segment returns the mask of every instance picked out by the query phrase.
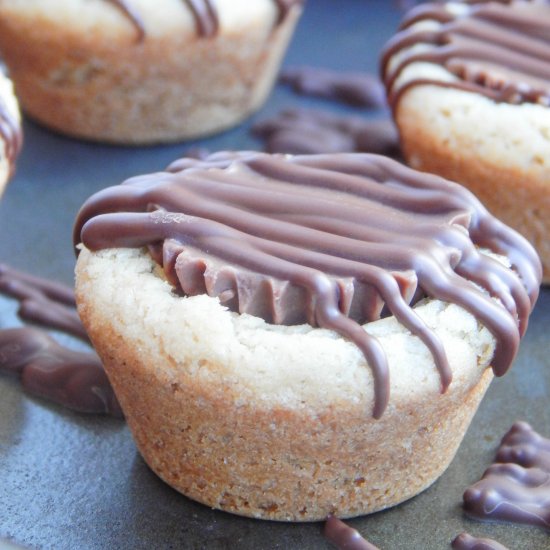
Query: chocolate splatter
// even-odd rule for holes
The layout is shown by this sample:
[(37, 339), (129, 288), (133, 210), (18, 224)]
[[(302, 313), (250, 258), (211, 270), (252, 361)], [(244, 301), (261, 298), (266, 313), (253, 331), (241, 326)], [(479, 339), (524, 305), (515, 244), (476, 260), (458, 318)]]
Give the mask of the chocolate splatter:
[(327, 539), (339, 550), (378, 550), (378, 548), (364, 539), (358, 531), (347, 525), (339, 519), (332, 515), (330, 515), (325, 522), (323, 533), (326, 539)]
[(494, 540), (486, 538), (476, 538), (466, 533), (460, 533), (452, 542), (452, 548), (455, 550), (508, 550), (506, 547)]
[(29, 327), (0, 330), (0, 371), (8, 372), (20, 376), (23, 387), (29, 393), (46, 399), (78, 412), (108, 414), (122, 419), (123, 414), (100, 361), (96, 354), (73, 351), (60, 345), (44, 331)]
[(357, 107), (372, 108), (383, 108), (387, 105), (384, 86), (378, 77), (368, 73), (360, 72), (338, 72), (323, 68), (305, 66), (282, 69), (279, 82), (290, 85), (293, 90), (300, 94), (333, 100)]
[(550, 530), (550, 440), (536, 433), (530, 425), (524, 422), (516, 422), (502, 440), (494, 464), (489, 467), (483, 475), (482, 479), (466, 490), (463, 496), (465, 513), (480, 519), (508, 521), (536, 525)]
[(18, 314), (23, 319), (46, 327), (60, 330), (87, 342), (88, 337), (76, 311), (74, 294), (73, 290), (63, 285), (16, 270), (4, 264), (0, 264), (0, 292), (17, 300), (20, 304)]
[[(0, 330), (0, 371), (12, 373), (19, 376), (25, 391), (79, 412), (109, 414), (116, 417), (122, 417), (122, 412), (99, 359), (95, 353), (75, 351), (61, 345), (44, 331), (37, 328), (24, 327)], [(18, 312), (20, 317), (48, 328), (62, 331), (88, 342), (88, 338), (76, 311), (73, 290), (63, 285), (16, 270), (4, 264), (0, 264), (0, 292), (21, 302)]]
[(381, 119), (370, 119), (359, 116), (344, 116), (324, 111), (308, 109), (286, 109), (274, 117), (256, 123), (252, 128), (253, 134), (264, 141), (266, 151), (272, 153), (303, 154), (360, 152), (381, 154), (395, 158), (400, 158), (400, 149), (397, 131), (392, 120), (386, 117)]

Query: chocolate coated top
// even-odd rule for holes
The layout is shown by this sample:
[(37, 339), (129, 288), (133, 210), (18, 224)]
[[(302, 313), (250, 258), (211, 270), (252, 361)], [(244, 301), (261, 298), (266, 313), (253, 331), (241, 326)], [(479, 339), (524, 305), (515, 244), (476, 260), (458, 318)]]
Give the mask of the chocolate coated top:
[(550, 440), (543, 437), (534, 431), (530, 425), (524, 422), (516, 422), (502, 440), (496, 456), (495, 463), (488, 468), (480, 481), (468, 488), (463, 495), (465, 512), (479, 519), (492, 520), (501, 520), (536, 525), (550, 530)]
[[(186, 295), (209, 294), (234, 311), (255, 315), (277, 324), (306, 323), (334, 330), (358, 345), (373, 373), (375, 388), (374, 417), (382, 415), (389, 398), (389, 379), (386, 355), (376, 338), (369, 335), (359, 323), (375, 320), (386, 310), (429, 347), (440, 374), (444, 392), (453, 378), (442, 343), (409, 305), (419, 294), (457, 303), (475, 315), (496, 337), (497, 345), (492, 365), (497, 376), (505, 373), (513, 359), (539, 289), (541, 269), (537, 255), (525, 239), (492, 217), (472, 194), (462, 187), (434, 176), (418, 173), (390, 159), (373, 155), (352, 154), (297, 156), (221, 152), (202, 160), (184, 158), (170, 165), (169, 171), (138, 177), (95, 194), (83, 206), (75, 222), (74, 241), (92, 249), (151, 246), (153, 257), (163, 266), (167, 279)], [(477, 245), (510, 257), (517, 273), (501, 263), (478, 252)]]
[[(182, 0), (190, 9), (195, 19), (198, 34), (202, 37), (211, 37), (217, 34), (219, 27), (219, 22), (218, 13), (215, 4), (210, 0)], [(138, 33), (138, 41), (144, 40), (145, 35), (145, 27), (142, 19), (130, 0), (106, 0), (112, 3), (122, 11), (131, 21)], [(288, 12), (293, 6), (302, 4), (304, 0), (274, 0), (279, 10), (279, 15), (276, 24), (280, 24), (285, 18)]]
[[(497, 102), (520, 103), (528, 102), (550, 105), (550, 3), (545, 0), (512, 0), (438, 4), (434, 3), (424, 4), (412, 9), (404, 19), (399, 33), (391, 39), (384, 49), (381, 64), (383, 78), (387, 87), (390, 104), (395, 108), (399, 99), (408, 88), (423, 84), (430, 84), (480, 93)], [(417, 62), (425, 62), (440, 65), (454, 75), (454, 79), (449, 81), (423, 76), (414, 77), (403, 85), (395, 82), (408, 66)], [(390, 59), (396, 55), (397, 62), (390, 64)], [(427, 24), (415, 27), (421, 21)]]
[(378, 548), (363, 538), (357, 530), (352, 528), (331, 514), (327, 519), (324, 526), (323, 535), (339, 550), (378, 550)]
[(476, 538), (466, 533), (461, 533), (452, 541), (452, 548), (455, 550), (508, 550), (506, 547), (494, 540), (486, 538)]

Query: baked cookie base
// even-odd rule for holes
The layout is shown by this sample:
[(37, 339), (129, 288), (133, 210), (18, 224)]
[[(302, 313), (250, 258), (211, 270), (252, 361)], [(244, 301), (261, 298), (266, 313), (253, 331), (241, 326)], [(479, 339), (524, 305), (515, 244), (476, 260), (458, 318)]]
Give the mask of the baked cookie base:
[[(70, 28), (54, 19), (46, 20), (32, 14), (32, 6), (27, 10), (0, 4), (0, 46), (14, 81), (23, 108), (28, 115), (45, 126), (71, 136), (97, 141), (134, 145), (170, 142), (207, 136), (238, 124), (262, 105), (271, 89), (282, 58), (300, 12), (299, 8), (292, 9), (283, 23), (275, 28), (269, 13), (263, 17), (251, 18), (238, 29), (223, 29), (213, 38), (199, 38), (192, 21), (171, 28), (147, 30), (143, 42), (138, 42), (135, 29), (115, 10), (115, 24), (88, 29)], [(106, 2), (102, 9), (114, 11)]]
[[(454, 336), (443, 336), (450, 349), (456, 344), (465, 351), (450, 361), (456, 378), (446, 394), (440, 395), (433, 364), (427, 359), (426, 372), (413, 381), (410, 389), (394, 386), (389, 407), (379, 421), (372, 418), (372, 376), (353, 346), (328, 330), (298, 327), (272, 327), (257, 319), (259, 329), (246, 338), (258, 340), (248, 355), (244, 351), (237, 362), (219, 327), (226, 324), (243, 346), (245, 341), (238, 323), (247, 322), (207, 296), (192, 298), (175, 297), (146, 255), (137, 251), (103, 251), (94, 255), (85, 250), (80, 255), (77, 267), (77, 293), (79, 312), (112, 383), (140, 453), (152, 470), (171, 486), (188, 497), (212, 507), (253, 518), (290, 521), (312, 521), (324, 519), (329, 512), (348, 518), (391, 507), (419, 493), (433, 483), (449, 465), (494, 374), (486, 368), (494, 343), (482, 327), (474, 353), (469, 345), (463, 349), (463, 327)], [(267, 371), (255, 382), (254, 359), (270, 346), (266, 336), (280, 330), (291, 338), (292, 351), (281, 352), (281, 359), (308, 346), (322, 347), (326, 344), (345, 347), (316, 370), (314, 361), (305, 371), (299, 362), (289, 367), (294, 376), (283, 389), (279, 383), (264, 387), (264, 376), (274, 380), (278, 376), (265, 361), (259, 364)], [(416, 346), (415, 338), (398, 327), (387, 331), (391, 319), (371, 324), (389, 353), (394, 338), (404, 338), (404, 347)], [(391, 377), (397, 385), (403, 372), (423, 372), (425, 357), (420, 351), (392, 370)], [(162, 338), (165, 329), (155, 319), (164, 319), (170, 310), (169, 324), (181, 339), (181, 352), (174, 353), (172, 341)], [(352, 357), (357, 365), (331, 379), (331, 362), (336, 372)], [(138, 272), (139, 285), (126, 292), (128, 272)], [(461, 325), (463, 310), (456, 308), (448, 320), (449, 325)], [(188, 318), (172, 316), (178, 307), (190, 308)], [(142, 310), (143, 292), (157, 296)], [(201, 339), (211, 344), (213, 356), (201, 351)], [(196, 326), (202, 316), (209, 321), (211, 329)], [(349, 377), (341, 385), (349, 390), (335, 389), (339, 379)], [(321, 379), (313, 394), (309, 393), (314, 379)], [(312, 382), (302, 386), (302, 379), (309, 375)], [(124, 311), (136, 311), (132, 321)], [(210, 310), (197, 313), (196, 307)], [(317, 344), (308, 340), (319, 337)]]

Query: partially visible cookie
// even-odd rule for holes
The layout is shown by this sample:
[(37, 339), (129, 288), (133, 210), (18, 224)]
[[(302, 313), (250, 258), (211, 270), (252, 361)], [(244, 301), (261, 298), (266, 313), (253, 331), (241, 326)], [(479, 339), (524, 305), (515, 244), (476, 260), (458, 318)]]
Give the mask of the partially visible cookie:
[(13, 87), (11, 80), (0, 69), (0, 196), (9, 178), (14, 173), (16, 159), (21, 147), (22, 141), (22, 135), (20, 115), (17, 100), (14, 94)]
[(498, 217), (525, 235), (540, 253), (544, 268), (544, 282), (550, 282), (550, 71), (550, 3), (536, 0), (429, 3), (413, 8), (405, 18), (398, 34), (384, 47), (382, 71), (407, 162), (415, 168), (436, 173), (466, 185)]
[(262, 104), (271, 88), (281, 59), (301, 10), (301, 0), (257, 0), (253, 2), (230, 0), (159, 0), (155, 2), (148, 0), (0, 0), (0, 49), (13, 77), (23, 109), (36, 120), (53, 129), (73, 136), (108, 142), (135, 144), (176, 141), (212, 134), (237, 124)]

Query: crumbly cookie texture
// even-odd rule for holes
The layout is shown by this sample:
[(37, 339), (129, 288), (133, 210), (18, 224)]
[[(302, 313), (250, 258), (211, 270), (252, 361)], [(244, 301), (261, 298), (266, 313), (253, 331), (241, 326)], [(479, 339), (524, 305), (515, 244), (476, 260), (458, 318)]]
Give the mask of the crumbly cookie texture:
[(493, 336), (461, 307), (430, 299), (414, 308), (444, 343), (454, 375), (448, 392), (440, 395), (440, 378), (427, 348), (391, 317), (365, 325), (365, 329), (379, 339), (388, 357), (391, 374), (391, 396), (388, 408), (378, 421), (371, 417), (374, 390), (372, 375), (360, 350), (333, 331), (309, 326), (273, 326), (251, 315), (233, 313), (221, 306), (217, 298), (205, 296), (177, 297), (147, 253), (133, 249), (109, 249), (92, 253), (85, 249), (78, 255), (76, 288), (80, 314), (112, 382), (139, 449), (152, 470), (180, 492), (207, 505), (243, 515), (267, 519), (306, 521), (323, 519), (330, 512), (344, 518), (371, 512), (399, 503), (429, 486), (447, 468), (493, 375), (488, 365), (496, 344)]
[[(454, 1), (444, 5), (429, 4), (412, 11), (405, 30), (389, 41), (384, 59), (386, 80), (404, 155), (409, 165), (423, 171), (432, 172), (461, 183), (473, 191), (494, 215), (526, 236), (540, 255), (544, 270), (543, 283), (550, 283), (550, 189), (550, 110), (548, 106), (549, 83), (541, 68), (535, 77), (526, 59), (542, 64), (547, 62), (523, 51), (521, 46), (545, 49), (544, 37), (550, 23), (550, 9), (542, 2), (472, 2), (473, 8)], [(503, 29), (513, 35), (518, 30), (524, 33), (508, 44), (499, 34), (501, 43), (484, 30), (488, 20), (495, 24), (494, 28)], [(478, 3), (487, 11), (487, 20), (477, 18), (476, 35), (460, 34), (470, 18), (474, 19)], [(482, 53), (478, 56), (472, 52), (463, 59), (459, 53), (464, 44)], [(537, 21), (541, 27), (530, 31), (531, 17), (536, 9), (541, 10)], [(445, 12), (449, 15), (450, 21), (436, 20)], [(463, 36), (475, 36), (472, 47)], [(517, 21), (517, 28), (512, 29), (507, 21)], [(517, 57), (521, 52), (525, 59), (518, 65)], [(494, 52), (502, 46), (504, 54)]]
[(260, 0), (253, 2), (223, 0), (215, 3), (220, 26), (214, 36), (200, 37), (195, 18), (184, 0), (132, 0), (131, 6), (143, 23), (143, 37), (134, 23), (114, 2), (96, 0), (0, 0), (0, 49), (13, 77), (22, 106), (30, 116), (52, 129), (74, 136), (107, 142), (136, 144), (174, 141), (212, 134), (237, 124), (261, 105), (271, 89), (279, 64), (300, 12), (299, 5), (293, 7), (278, 25), (279, 10), (274, 0)]

